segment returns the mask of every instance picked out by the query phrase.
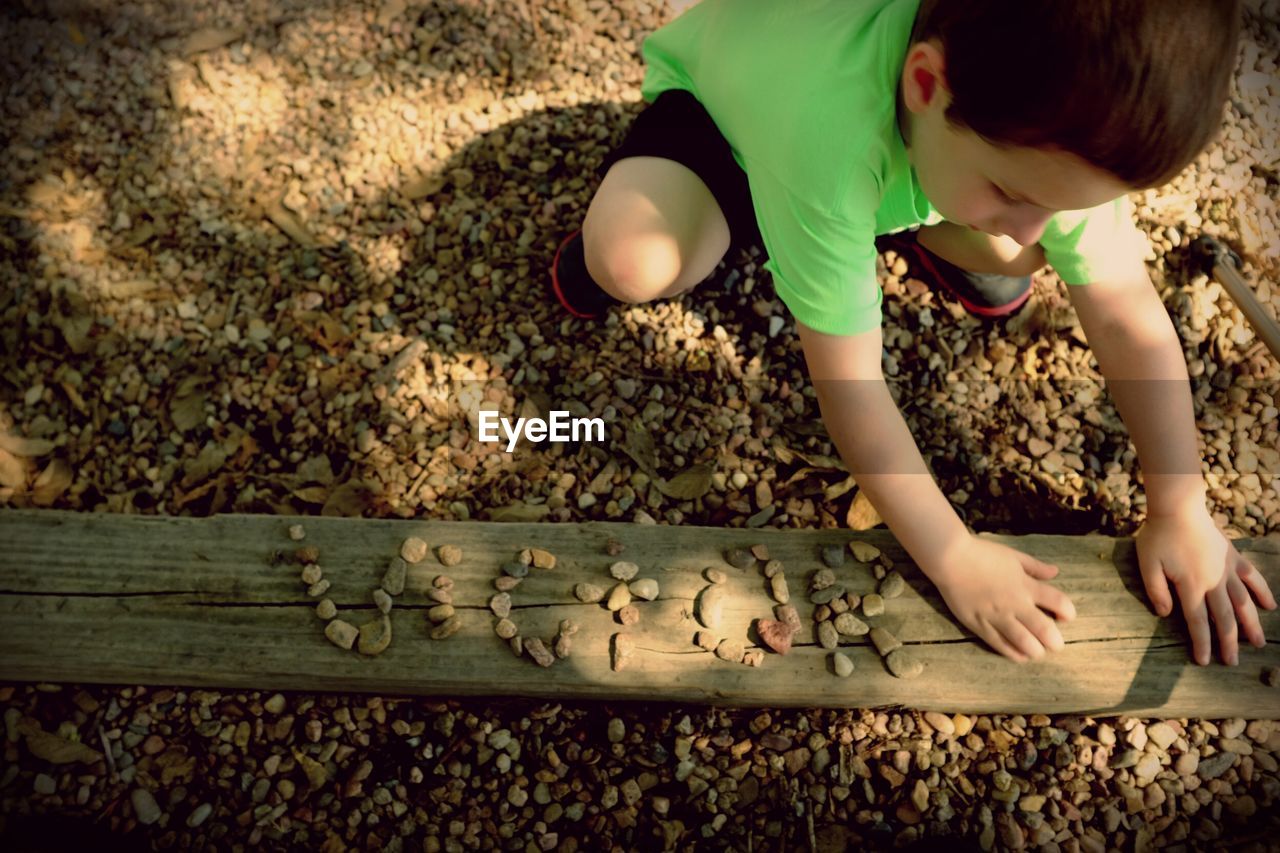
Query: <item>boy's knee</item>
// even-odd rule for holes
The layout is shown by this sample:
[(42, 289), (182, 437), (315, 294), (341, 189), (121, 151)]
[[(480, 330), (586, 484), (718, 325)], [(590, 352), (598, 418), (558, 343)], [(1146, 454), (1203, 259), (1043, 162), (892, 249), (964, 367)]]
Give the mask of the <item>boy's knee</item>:
[(627, 303), (636, 304), (651, 301), (663, 295), (677, 283), (682, 267), (679, 247), (674, 238), (663, 234), (635, 235), (620, 239), (594, 239), (584, 234), (584, 248), (588, 271), (599, 286), (615, 298)]

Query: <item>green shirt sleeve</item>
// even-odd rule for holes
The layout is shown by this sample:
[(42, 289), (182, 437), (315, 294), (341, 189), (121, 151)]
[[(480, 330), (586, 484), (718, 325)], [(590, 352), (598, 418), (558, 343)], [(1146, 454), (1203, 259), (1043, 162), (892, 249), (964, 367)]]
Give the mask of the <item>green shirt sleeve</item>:
[(1135, 226), (1132, 204), (1126, 195), (1089, 210), (1059, 212), (1051, 218), (1039, 242), (1045, 252), (1047, 260), (1064, 282), (1070, 285), (1080, 285), (1116, 277), (1131, 269), (1134, 253), (1140, 258), (1146, 254), (1142, 236)]
[(770, 259), (763, 265), (773, 276), (775, 290), (796, 320), (820, 333), (851, 336), (880, 326), (882, 293), (876, 275), (875, 225), (872, 217), (863, 222), (844, 220), (814, 207), (773, 179), (764, 168), (749, 171), (756, 216)]

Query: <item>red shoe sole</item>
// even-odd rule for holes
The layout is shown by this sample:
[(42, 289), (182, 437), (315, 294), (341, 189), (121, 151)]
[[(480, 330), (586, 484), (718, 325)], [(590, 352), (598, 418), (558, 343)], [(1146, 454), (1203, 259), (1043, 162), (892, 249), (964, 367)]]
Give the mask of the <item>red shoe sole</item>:
[(990, 306), (978, 305), (970, 301), (949, 285), (946, 279), (933, 263), (924, 249), (914, 242), (910, 245), (914, 254), (932, 277), (950, 296), (958, 301), (969, 313), (986, 318), (995, 318), (1007, 316), (1019, 310), (1032, 295), (1032, 287), (1012, 302), (999, 306)]
[(604, 314), (590, 314), (580, 311), (569, 304), (559, 283), (557, 274), (560, 256), (564, 249), (581, 231), (580, 229), (573, 232), (562, 241), (555, 254), (551, 270), (553, 290), (559, 302), (566, 311), (576, 318), (588, 320), (598, 319)]

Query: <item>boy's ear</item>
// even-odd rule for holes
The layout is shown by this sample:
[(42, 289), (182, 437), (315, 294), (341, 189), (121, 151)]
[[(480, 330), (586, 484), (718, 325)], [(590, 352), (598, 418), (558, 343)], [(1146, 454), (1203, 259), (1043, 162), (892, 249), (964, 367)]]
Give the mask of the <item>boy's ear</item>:
[(940, 97), (944, 105), (950, 99), (946, 89), (945, 62), (941, 47), (935, 40), (910, 44), (904, 63), (902, 81), (904, 105), (913, 113), (922, 112), (932, 106)]

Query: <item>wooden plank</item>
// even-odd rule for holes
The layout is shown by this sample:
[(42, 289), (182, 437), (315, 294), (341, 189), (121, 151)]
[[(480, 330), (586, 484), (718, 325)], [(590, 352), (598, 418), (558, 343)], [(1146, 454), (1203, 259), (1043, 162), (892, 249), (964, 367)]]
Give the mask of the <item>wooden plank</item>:
[[(976, 713), (1077, 713), (1263, 718), (1280, 716), (1280, 692), (1260, 682), (1262, 667), (1280, 665), (1277, 643), (1260, 650), (1242, 643), (1239, 667), (1193, 665), (1180, 620), (1158, 620), (1148, 610), (1131, 541), (1095, 536), (992, 537), (1061, 566), (1060, 587), (1073, 597), (1079, 617), (1063, 629), (1067, 649), (1040, 662), (1016, 665), (991, 652), (950, 617), (940, 597), (886, 531), (760, 531), (599, 523), (571, 525), (232, 516), (203, 519), (103, 515), (50, 511), (8, 511), (0, 520), (0, 679), (368, 692), (443, 696), (476, 695), (669, 700), (747, 706), (910, 707)], [(851, 678), (837, 679), (808, 629), (788, 656), (769, 654), (760, 669), (722, 662), (694, 646), (693, 601), (703, 586), (702, 569), (713, 564), (728, 573), (730, 597), (721, 634), (750, 641), (752, 620), (772, 616), (766, 582), (759, 570), (737, 570), (722, 562), (724, 548), (761, 543), (786, 564), (794, 598), (800, 599), (822, 545), (846, 543), (856, 536), (881, 548), (908, 580), (907, 592), (871, 623), (891, 628), (925, 663), (924, 675), (909, 681), (890, 676), (864, 637), (843, 647), (857, 665)], [(375, 612), (369, 595), (406, 535), (463, 548), (463, 564), (443, 570), (433, 554), (412, 569), (392, 614), (394, 640), (386, 653), (371, 659), (329, 645), (292, 563), (273, 563), (273, 552), (293, 552), (287, 526), (303, 522), (308, 544), (318, 546), (335, 603), (357, 625)], [(487, 605), (500, 565), (529, 546), (547, 548), (559, 557), (555, 570), (535, 570), (513, 593), (513, 617), (524, 635), (551, 639), (562, 617), (580, 623), (572, 655), (548, 670), (515, 656), (493, 632)], [(609, 583), (604, 545), (611, 536), (626, 545), (624, 555), (662, 585), (659, 601), (639, 604), (641, 622), (623, 629), (601, 605), (582, 605), (571, 596), (576, 582)], [(463, 628), (448, 640), (430, 641), (424, 613), (433, 576), (451, 575)], [(1280, 590), (1280, 537), (1235, 543)], [(609, 636), (629, 633), (639, 650), (629, 669), (610, 670)], [(836, 574), (851, 592), (870, 593), (876, 585), (870, 570), (850, 559)], [(1280, 612), (1261, 614), (1269, 637), (1280, 638)], [(813, 605), (796, 601), (807, 626)]]

